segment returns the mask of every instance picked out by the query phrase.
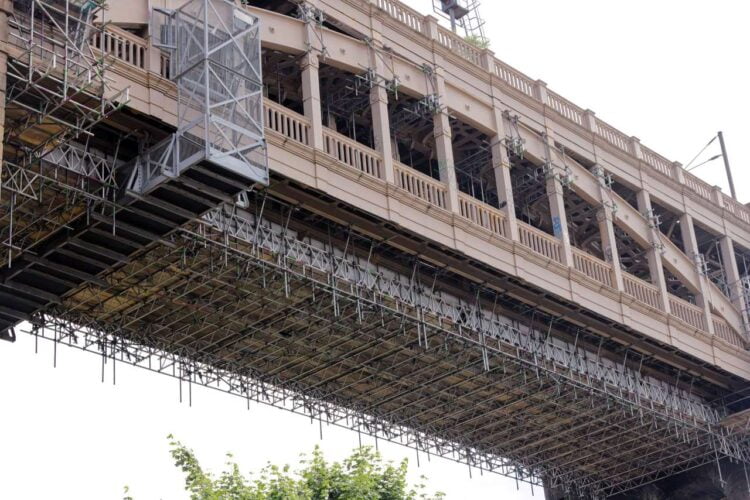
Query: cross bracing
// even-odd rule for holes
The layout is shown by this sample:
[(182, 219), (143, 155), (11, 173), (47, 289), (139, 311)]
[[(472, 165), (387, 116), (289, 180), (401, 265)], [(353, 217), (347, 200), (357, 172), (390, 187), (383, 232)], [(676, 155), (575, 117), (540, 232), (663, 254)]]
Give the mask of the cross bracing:
[(6, 120), (4, 141), (30, 161), (45, 154), (58, 145), (77, 137), (90, 135), (94, 126), (118, 110), (128, 99), (128, 88), (116, 89), (105, 75), (105, 71), (111, 62), (106, 59), (103, 52), (95, 49), (90, 42), (93, 35), (102, 31), (105, 26), (93, 22), (103, 7), (103, 1), (90, 1), (28, 0), (14, 2), (13, 16), (9, 20), (8, 43), (21, 52), (9, 58), (7, 67)]
[[(104, 28), (91, 22), (102, 7), (98, 2), (79, 2), (34, 0), (16, 2), (11, 32), (20, 51), (9, 61), (9, 87), (6, 99), (7, 118), (2, 167), (0, 171), (0, 195), (4, 195), (0, 217), (5, 267), (0, 290), (4, 305), (0, 313), (0, 336), (13, 339), (13, 326), (86, 282), (98, 282), (97, 273), (127, 261), (135, 252), (147, 252), (152, 243), (221, 202), (233, 199), (256, 182), (267, 178), (260, 86), (258, 23), (254, 17), (238, 12), (232, 3), (196, 1), (184, 5), (173, 18), (177, 33), (192, 41), (187, 50), (177, 50), (178, 95), (190, 94), (189, 106), (177, 107), (183, 122), (173, 137), (158, 142), (167, 132), (137, 121), (144, 129), (118, 134), (130, 119), (117, 114), (117, 123), (108, 122), (121, 110), (123, 91), (110, 98), (105, 58), (97, 58), (90, 42), (92, 34)], [(203, 86), (182, 76), (199, 67)], [(127, 144), (125, 157), (134, 161), (119, 161), (121, 143)], [(119, 135), (114, 144), (107, 144), (106, 135)], [(180, 174), (179, 186), (171, 182)]]
[(527, 481), (563, 486), (592, 497), (615, 494), (661, 476), (715, 460), (717, 455), (747, 461), (746, 439), (719, 426), (724, 411), (685, 391), (608, 360), (592, 351), (558, 340), (541, 312), (533, 324), (514, 321), (487, 307), (484, 291), (475, 302), (443, 293), (441, 284), (428, 280), (427, 264), (416, 265), (412, 274), (400, 274), (372, 262), (374, 256), (353, 251), (355, 244), (333, 246), (312, 238), (300, 238), (295, 228), (299, 210), (287, 207), (279, 212), (255, 198), (256, 214), (223, 209), (210, 212), (203, 220), (173, 234), (168, 241), (104, 277), (107, 285), (91, 284), (48, 311), (32, 318), (35, 334), (179, 377), (187, 383), (207, 385), (354, 429)]
[(118, 111), (128, 101), (128, 88), (115, 89), (104, 73), (109, 64), (101, 51), (96, 51), (90, 43), (91, 37), (105, 28), (93, 21), (102, 10), (102, 2), (94, 1), (27, 0), (14, 2), (13, 14), (8, 21), (8, 40), (13, 57), (8, 58), (3, 147), (3, 160), (0, 166), (0, 195), (7, 199), (0, 210), (0, 259), (9, 266), (15, 257), (57, 230), (66, 228), (91, 205), (114, 199), (116, 185), (114, 174), (115, 159), (104, 154), (91, 145), (94, 128)]
[(256, 182), (267, 182), (268, 174), (263, 125), (261, 51), (258, 19), (241, 11), (231, 1), (189, 0), (174, 10), (158, 9), (153, 17), (153, 31), (160, 34), (157, 44), (165, 51), (171, 64), (170, 73), (177, 89), (177, 130), (169, 143), (156, 146), (157, 154), (151, 154), (146, 168), (153, 171), (154, 175), (141, 172), (138, 176), (149, 179), (133, 183), (141, 190), (151, 189), (159, 174), (172, 177), (202, 161), (208, 161)]

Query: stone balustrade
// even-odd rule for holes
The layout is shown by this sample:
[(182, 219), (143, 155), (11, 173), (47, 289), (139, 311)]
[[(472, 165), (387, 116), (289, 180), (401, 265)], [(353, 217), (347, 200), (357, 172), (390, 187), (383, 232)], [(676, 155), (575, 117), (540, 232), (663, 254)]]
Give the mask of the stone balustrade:
[[(646, 147), (635, 149), (632, 138), (543, 86), (522, 73), (494, 58), (486, 69), (510, 88), (532, 99), (542, 99), (544, 105), (574, 125), (589, 128), (608, 144), (631, 155), (638, 153), (640, 162), (659, 174), (684, 183), (685, 187), (707, 201), (716, 203), (713, 187), (685, 172), (676, 177), (673, 163)], [(383, 159), (379, 153), (341, 134), (323, 127), (323, 152), (347, 168), (385, 182)], [(436, 208), (450, 212), (449, 184), (436, 180), (394, 160), (393, 167), (395, 187)], [(311, 149), (312, 128), (323, 125), (311, 123), (308, 118), (267, 99), (264, 105), (265, 126), (268, 132)], [(103, 38), (94, 42), (108, 55), (137, 70), (149, 71), (149, 47), (146, 41), (112, 25)], [(505, 212), (459, 192), (455, 213), (468, 223), (501, 238), (513, 242)], [(565, 265), (565, 249), (560, 239), (519, 221), (517, 243), (533, 254), (558, 265)], [(612, 265), (574, 247), (570, 267), (594, 287), (603, 287), (617, 293)], [(660, 309), (660, 293), (657, 286), (623, 272), (621, 293), (635, 301), (656, 310)], [(427, 33), (427, 23), (418, 13), (394, 0), (376, 0), (377, 6), (389, 16), (413, 30)], [(707, 331), (707, 322), (703, 309), (670, 295), (669, 300), (670, 314), (696, 330)], [(439, 29), (437, 43), (473, 64), (483, 66), (483, 52), (452, 33)], [(710, 320), (717, 337), (736, 347), (744, 347), (744, 337), (720, 317), (714, 316)], [(746, 224), (750, 224), (750, 210), (725, 196), (721, 199), (722, 209)], [(163, 77), (168, 77), (169, 61), (162, 59), (157, 71)]]
[[(491, 72), (510, 87), (531, 98), (542, 101), (562, 117), (580, 126), (586, 126), (584, 122), (584, 110), (561, 96), (548, 90), (541, 96), (535, 89), (537, 81), (497, 59), (493, 59), (490, 67), (485, 67), (482, 58), (482, 50), (441, 27), (437, 34), (437, 43), (458, 56), (473, 64)], [(424, 29), (425, 23), (417, 21), (418, 13), (396, 0), (377, 0), (378, 5), (390, 16), (414, 30), (429, 36), (429, 32)], [(595, 134), (616, 148), (630, 155), (636, 155), (631, 142), (631, 136), (596, 118)], [(676, 180), (669, 160), (647, 148), (643, 148), (646, 152), (642, 159), (644, 163), (661, 174)], [(708, 201), (714, 202), (711, 196), (712, 187), (689, 172), (682, 172), (685, 187)], [(736, 203), (731, 213), (743, 221), (750, 223), (750, 209), (744, 205)]]

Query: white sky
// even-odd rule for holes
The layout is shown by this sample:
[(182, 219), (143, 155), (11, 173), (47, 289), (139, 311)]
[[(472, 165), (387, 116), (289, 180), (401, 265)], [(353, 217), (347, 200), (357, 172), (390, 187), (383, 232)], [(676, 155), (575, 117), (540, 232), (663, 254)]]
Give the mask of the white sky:
[[(686, 165), (720, 129), (724, 132), (739, 200), (750, 203), (750, 150), (744, 146), (750, 136), (750, 28), (750, 3), (736, 0), (657, 0), (604, 1), (600, 0), (543, 0), (509, 1), (482, 0), (482, 8), (492, 48), (497, 57), (533, 78), (544, 80), (551, 89), (584, 108), (593, 109), (597, 116), (669, 159)], [(692, 171), (698, 176), (729, 193), (720, 159)], [(409, 4), (425, 12), (431, 8), (432, 0), (410, 0)], [(721, 151), (715, 140), (705, 159)]]
[[(296, 464), (300, 453), (309, 453), (319, 443), (329, 459), (344, 459), (358, 444), (357, 432), (324, 425), (322, 442), (318, 422), (311, 424), (308, 418), (254, 403), (248, 412), (246, 401), (241, 398), (194, 386), (192, 408), (187, 403), (187, 386), (183, 384), (184, 403), (179, 402), (179, 381), (120, 363), (116, 366), (116, 385), (112, 384), (112, 362), (105, 367), (105, 383), (101, 383), (101, 357), (61, 346), (58, 350), (58, 367), (53, 369), (53, 348), (49, 341), (39, 340), (39, 355), (34, 355), (34, 337), (22, 334), (15, 344), (0, 343), (0, 406), (2, 412), (0, 430), (0, 498), (18, 500), (55, 499), (96, 500), (119, 499), (126, 484), (136, 500), (189, 498), (183, 490), (184, 479), (169, 457), (167, 435), (171, 433), (195, 450), (203, 465), (216, 472), (222, 471), (226, 452), (231, 452), (244, 472), (257, 471), (267, 462)], [(520, 492), (510, 479), (473, 470), (471, 480), (467, 466), (420, 454), (420, 467), (416, 467), (416, 456), (413, 450), (379, 441), (379, 449), (387, 459), (398, 461), (408, 456), (411, 466), (411, 481), (414, 485), (422, 474), (428, 476), (431, 491), (443, 491), (452, 499), (516, 498), (521, 499), (544, 498), (538, 487), (533, 498), (528, 485), (522, 485)], [(362, 435), (363, 443), (374, 445), (374, 439)]]
[[(303, 417), (253, 404), (249, 413), (242, 399), (194, 387), (192, 408), (178, 402), (177, 380), (118, 365), (117, 385), (113, 387), (108, 366), (107, 383), (100, 383), (100, 359), (90, 354), (60, 348), (58, 369), (52, 369), (51, 345), (41, 343), (41, 355), (34, 356), (32, 338), (22, 335), (16, 344), (0, 343), (0, 498), (27, 499), (120, 499), (123, 485), (128, 484), (137, 500), (186, 498), (181, 475), (171, 463), (165, 435), (172, 433), (195, 449), (205, 466), (220, 471), (226, 451), (231, 451), (244, 471), (257, 470), (268, 460), (278, 463), (296, 463), (296, 456), (320, 443), (329, 458), (342, 459), (357, 445), (357, 433), (326, 427), (321, 442), (318, 428)], [(501, 2), (484, 0), (483, 11), (495, 55), (529, 75), (546, 81), (550, 88), (579, 105), (593, 109), (599, 117), (672, 160), (687, 163), (719, 129), (725, 133), (740, 201), (749, 201), (750, 153), (742, 144), (750, 137), (749, 70), (748, 64), (750, 3), (738, 1), (633, 0), (626, 2), (591, 0), (544, 0)], [(405, 455), (411, 460), (413, 480), (425, 473), (433, 490), (445, 491), (450, 499), (532, 499), (528, 485), (517, 491), (514, 481), (493, 475), (469, 477), (468, 467), (422, 456), (417, 469), (414, 451), (382, 443), (380, 448), (387, 458), (398, 460)], [(726, 186), (720, 160), (694, 171), (712, 184)], [(431, 11), (431, 0), (412, 0), (407, 2), (426, 13)], [(719, 153), (717, 143), (709, 154)]]

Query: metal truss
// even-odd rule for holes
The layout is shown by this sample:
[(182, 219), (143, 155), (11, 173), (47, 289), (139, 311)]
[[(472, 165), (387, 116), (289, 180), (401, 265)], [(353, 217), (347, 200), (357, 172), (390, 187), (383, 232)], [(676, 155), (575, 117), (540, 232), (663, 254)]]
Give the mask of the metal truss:
[(104, 30), (105, 25), (93, 23), (104, 5), (100, 0), (15, 0), (13, 14), (9, 20), (9, 43), (21, 49), (22, 53), (8, 59), (8, 85), (6, 99), (8, 118), (4, 140), (23, 149), (27, 156), (39, 157), (55, 146), (73, 137), (90, 134), (92, 128), (127, 102), (129, 89), (114, 90), (104, 74), (109, 64), (101, 51), (96, 51), (90, 42), (93, 35)]
[(93, 129), (127, 103), (129, 88), (115, 89), (105, 75), (109, 63), (104, 53), (93, 48), (90, 39), (106, 27), (95, 22), (103, 7), (103, 1), (15, 0), (9, 23), (9, 43), (13, 48), (7, 64), (6, 116), (3, 159), (0, 170), (0, 259), (8, 264), (55, 230), (65, 227), (94, 204), (112, 201), (116, 191), (115, 159), (103, 154), (90, 144), (94, 137)]
[(449, 21), (453, 32), (457, 34), (457, 26), (462, 29), (465, 37), (478, 43), (489, 43), (489, 39), (485, 36), (484, 27), (485, 23), (479, 12), (480, 2), (477, 0), (433, 0), (433, 11), (443, 18)]
[(325, 110), (346, 119), (350, 119), (353, 113), (360, 113), (369, 108), (372, 88), (378, 85), (378, 77), (373, 69), (369, 69), (361, 74), (347, 74), (343, 82), (332, 91), (326, 93), (325, 101), (323, 105)]
[(31, 165), (4, 161), (0, 167), (0, 244), (0, 261), (10, 266), (15, 258), (31, 249), (37, 243), (56, 230), (67, 227), (70, 222), (101, 206), (112, 206), (118, 191), (115, 177), (116, 159), (94, 149), (72, 142), (67, 142), (59, 145)]
[(406, 128), (410, 128), (421, 124), (427, 122), (431, 123), (434, 115), (440, 112), (441, 108), (440, 100), (438, 94), (429, 94), (417, 100), (412, 99), (410, 104), (398, 107), (390, 116), (390, 124), (391, 132), (395, 134), (401, 129)]
[(152, 33), (158, 34), (156, 45), (168, 53), (171, 66), (170, 71), (177, 88), (177, 131), (170, 139), (171, 143), (158, 145), (138, 161), (129, 185), (142, 195), (167, 178), (174, 178), (186, 169), (205, 161), (229, 170), (253, 182), (268, 183), (268, 175), (266, 145), (264, 135), (261, 54), (259, 29), (260, 21), (231, 2), (224, 0), (190, 0), (177, 10), (154, 9), (152, 20)]
[(177, 164), (176, 153), (176, 147), (178, 143), (174, 134), (161, 141), (138, 156), (134, 161), (135, 164), (127, 184), (127, 189), (132, 192), (141, 194), (149, 191), (160, 185), (166, 178), (176, 178), (179, 174), (179, 168)]
[(564, 203), (571, 245), (592, 255), (611, 260), (611, 256), (602, 247), (601, 236), (599, 226), (600, 218), (604, 216), (601, 206), (596, 206), (592, 205), (578, 195), (573, 190), (564, 196)]
[(576, 495), (597, 498), (619, 493), (656, 479), (724, 457), (748, 462), (750, 455), (746, 438), (718, 425), (726, 411), (683, 390), (600, 356), (597, 352), (550, 335), (555, 325), (531, 307), (524, 324), (506, 317), (488, 305), (489, 290), (478, 290), (474, 301), (441, 290), (440, 283), (428, 278), (428, 264), (415, 261), (413, 271), (404, 274), (373, 263), (373, 252), (355, 252), (351, 240), (335, 244), (300, 235), (288, 224), (296, 211), (290, 206), (273, 220), (265, 197), (252, 213), (234, 207), (210, 211), (200, 222), (172, 235), (170, 241), (104, 278), (110, 285), (99, 292), (93, 283), (79, 296), (32, 318), (32, 334), (179, 378), (183, 383), (204, 385), (352, 429), (527, 482), (564, 487)]

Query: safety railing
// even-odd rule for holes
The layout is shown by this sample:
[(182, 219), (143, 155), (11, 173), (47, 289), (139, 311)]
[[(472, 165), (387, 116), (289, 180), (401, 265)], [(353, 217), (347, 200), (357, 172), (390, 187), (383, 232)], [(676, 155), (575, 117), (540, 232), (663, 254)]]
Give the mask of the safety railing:
[(723, 200), (724, 208), (733, 215), (743, 221), (750, 224), (750, 212), (747, 207), (733, 199), (730, 195), (723, 194)]
[(576, 248), (572, 248), (574, 268), (588, 277), (606, 286), (613, 287), (612, 270), (611, 265), (583, 251)]
[(628, 153), (632, 153), (630, 145), (631, 138), (613, 127), (598, 119), (596, 120), (597, 126), (597, 133), (608, 142), (618, 148)]
[(645, 304), (656, 309), (660, 308), (659, 292), (657, 287), (628, 273), (622, 272), (623, 280), (624, 292), (628, 295)]
[(397, 186), (420, 199), (440, 208), (447, 209), (447, 186), (443, 183), (421, 173), (405, 165), (394, 161), (394, 170)]
[(381, 157), (377, 152), (345, 136), (325, 127), (323, 129), (323, 141), (324, 151), (341, 162), (370, 176), (382, 179)]
[(303, 116), (275, 102), (266, 99), (264, 100), (265, 116), (265, 124), (266, 128), (278, 133), (287, 138), (306, 146), (310, 145), (309, 139), (310, 129), (309, 121)]
[(553, 92), (548, 90), (547, 95), (548, 100), (547, 104), (553, 109), (561, 115), (579, 125), (583, 125), (584, 114), (584, 110), (561, 96)]
[(499, 236), (506, 237), (508, 236), (506, 225), (506, 219), (503, 212), (472, 197), (463, 193), (459, 193), (458, 197), (460, 214), (461, 216)]
[(92, 44), (95, 49), (103, 50), (103, 52), (119, 60), (141, 69), (146, 69), (148, 49), (148, 45), (146, 40), (116, 26), (109, 24), (103, 32), (95, 32), (92, 38)]
[(414, 30), (419, 32), (423, 32), (423, 15), (417, 11), (405, 5), (398, 1), (392, 0), (377, 0), (377, 6), (384, 11), (390, 16)]
[(742, 336), (733, 329), (731, 327), (723, 318), (713, 316), (712, 320), (714, 328), (714, 334), (723, 340), (737, 347), (744, 348), (745, 342)]
[(712, 201), (712, 197), (713, 187), (709, 184), (699, 179), (693, 175), (689, 174), (684, 176), (686, 186), (703, 198)]
[(705, 331), (706, 329), (705, 317), (702, 308), (690, 303), (670, 294), (669, 301), (671, 314), (697, 329)]
[(641, 146), (642, 157), (645, 163), (664, 175), (673, 179), (673, 163), (645, 146)]
[[(495, 58), (491, 68), (487, 68), (509, 86), (532, 98), (539, 100), (540, 96), (535, 91), (535, 80)], [(377, 5), (392, 17), (412, 29), (426, 35), (424, 16), (397, 0), (377, 0)], [(439, 27), (437, 38), (438, 43), (450, 49), (460, 56), (477, 65), (482, 66), (481, 51), (445, 28)], [(598, 119), (596, 119), (596, 134), (615, 147), (630, 154), (634, 153), (630, 136)], [(565, 118), (579, 125), (583, 125), (583, 110), (579, 107), (547, 89), (547, 104)], [(641, 146), (645, 163), (670, 178), (674, 178), (671, 162), (649, 149)], [(703, 197), (710, 200), (710, 187), (706, 190), (704, 183), (687, 172), (685, 178), (686, 186)], [(750, 211), (746, 217), (750, 222)]]
[(535, 89), (535, 84), (534, 80), (508, 65), (499, 60), (496, 59), (494, 66), (494, 73), (504, 82), (511, 87), (525, 94), (530, 97), (536, 98), (534, 87)]
[(518, 222), (519, 238), (521, 244), (529, 248), (534, 252), (556, 262), (563, 263), (562, 252), (562, 246), (561, 241), (553, 236), (522, 222)]
[(447, 48), (452, 52), (478, 66), (482, 66), (482, 50), (461, 38), (445, 28), (439, 27), (438, 30), (438, 43)]

